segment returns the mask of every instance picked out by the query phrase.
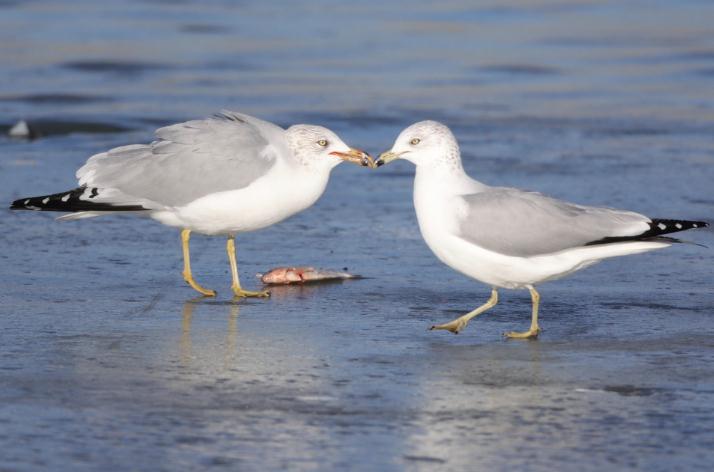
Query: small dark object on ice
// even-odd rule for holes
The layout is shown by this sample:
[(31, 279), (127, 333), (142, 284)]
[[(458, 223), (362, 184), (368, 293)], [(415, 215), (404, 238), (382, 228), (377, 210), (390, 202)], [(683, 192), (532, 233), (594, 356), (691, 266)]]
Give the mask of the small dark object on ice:
[(319, 269), (312, 267), (300, 266), (302, 267), (280, 267), (271, 269), (267, 273), (258, 275), (264, 284), (285, 284), (328, 281), (351, 279), (357, 279), (362, 278), (358, 275), (353, 275), (346, 272), (342, 272), (323, 269)]
[(38, 134), (34, 127), (29, 125), (26, 121), (22, 120), (13, 125), (9, 130), (8, 134), (11, 138), (32, 140), (38, 137)]

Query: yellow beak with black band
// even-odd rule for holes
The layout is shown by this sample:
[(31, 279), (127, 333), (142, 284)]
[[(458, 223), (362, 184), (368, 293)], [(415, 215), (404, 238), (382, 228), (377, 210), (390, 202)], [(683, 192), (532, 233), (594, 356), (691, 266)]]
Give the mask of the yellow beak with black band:
[(379, 167), (399, 158), (405, 152), (396, 153), (391, 151), (387, 151), (382, 153), (376, 161), (374, 161), (374, 166)]

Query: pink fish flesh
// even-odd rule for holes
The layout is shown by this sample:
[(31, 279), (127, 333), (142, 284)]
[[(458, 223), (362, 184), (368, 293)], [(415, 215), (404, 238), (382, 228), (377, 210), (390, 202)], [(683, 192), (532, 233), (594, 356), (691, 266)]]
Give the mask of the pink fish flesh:
[(304, 267), (280, 267), (271, 269), (266, 273), (259, 276), (264, 284), (286, 284), (348, 279), (359, 278), (359, 276), (353, 275), (346, 272), (335, 271), (302, 266)]

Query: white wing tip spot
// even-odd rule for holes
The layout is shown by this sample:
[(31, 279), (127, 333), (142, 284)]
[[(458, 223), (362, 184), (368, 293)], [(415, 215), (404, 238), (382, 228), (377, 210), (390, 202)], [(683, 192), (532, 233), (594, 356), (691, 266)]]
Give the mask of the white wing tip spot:
[(692, 228), (697, 228), (700, 226), (696, 223), (695, 222), (692, 226), (694, 227)]
[(67, 194), (65, 195), (61, 198), (62, 203), (63, 202), (67, 202), (69, 200), (70, 196), (70, 194)]
[(44, 198), (42, 201), (42, 204), (47, 204), (49, 201), (49, 196), (48, 198)]
[(663, 223), (660, 223), (657, 225), (660, 230), (664, 230), (668, 227)]
[(675, 226), (678, 229), (682, 229), (682, 224), (680, 223), (676, 223)]
[(30, 201), (30, 199), (26, 199), (23, 203), (25, 206), (29, 205)]

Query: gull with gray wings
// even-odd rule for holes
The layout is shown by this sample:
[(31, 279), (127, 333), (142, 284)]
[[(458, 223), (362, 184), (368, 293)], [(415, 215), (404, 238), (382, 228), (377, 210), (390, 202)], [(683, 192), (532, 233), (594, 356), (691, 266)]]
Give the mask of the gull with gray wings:
[(215, 296), (216, 292), (201, 286), (194, 280), (190, 265), (189, 240), (191, 232), (227, 236), (226, 247), (231, 269), (233, 294), (237, 297), (269, 296), (268, 291), (246, 291), (240, 285), (235, 254), (235, 234), (267, 227), (311, 206), (325, 191), (331, 169), (345, 161), (372, 168), (373, 160), (365, 152), (347, 146), (335, 133), (324, 127), (304, 124), (292, 126), (285, 130), (276, 125), (242, 113), (224, 111), (212, 118), (185, 122), (158, 129), (153, 143), (122, 146), (93, 156), (77, 172), (78, 188), (55, 194), (16, 199), (10, 207), (14, 210), (59, 211), (70, 213), (59, 220), (73, 220), (121, 212), (147, 216), (169, 226), (180, 228), (184, 259), (184, 278), (189, 285), (204, 296)]
[(458, 271), (492, 287), (491, 296), (486, 303), (474, 310), (449, 322), (431, 327), (458, 333), (475, 317), (496, 305), (500, 288), (529, 289), (532, 299), (531, 327), (526, 331), (504, 333), (508, 338), (536, 338), (540, 331), (538, 320), (539, 295), (535, 285), (563, 277), (607, 258), (665, 248), (679, 241), (666, 235), (684, 230), (706, 227), (708, 223), (701, 221), (650, 218), (635, 212), (573, 204), (537, 193), (510, 188), (488, 186), (469, 177), (463, 169), (458, 143), (450, 130), (443, 124), (433, 121), (424, 121), (412, 125), (401, 132), (391, 149), (380, 156), (374, 164), (380, 166), (397, 159), (405, 159), (416, 165), (413, 196), (419, 226), (426, 243), (441, 261)]

